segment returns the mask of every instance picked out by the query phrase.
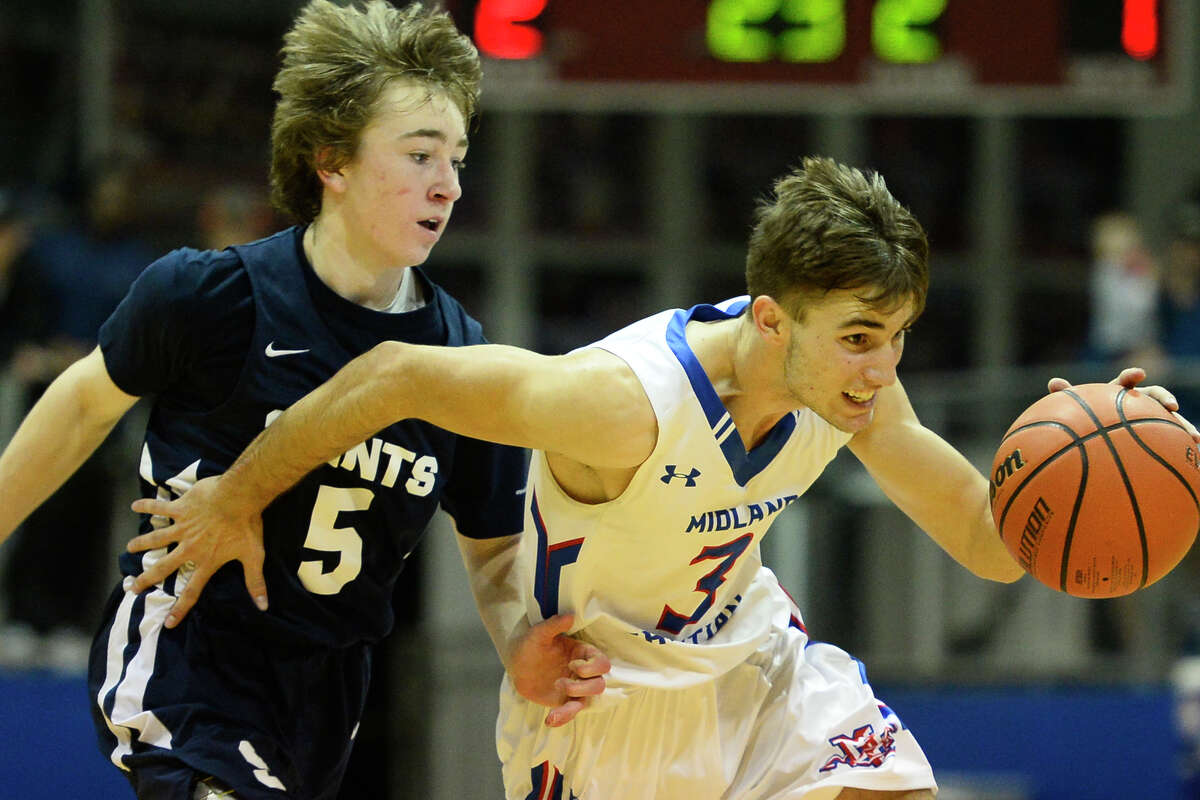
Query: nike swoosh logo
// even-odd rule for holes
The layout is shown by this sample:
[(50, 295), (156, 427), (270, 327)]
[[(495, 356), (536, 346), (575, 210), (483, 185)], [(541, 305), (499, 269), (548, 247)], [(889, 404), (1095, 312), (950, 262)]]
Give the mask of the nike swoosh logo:
[(273, 341), (266, 346), (265, 355), (269, 358), (273, 358), (283, 356), (300, 354), (309, 352), (309, 349), (276, 349)]

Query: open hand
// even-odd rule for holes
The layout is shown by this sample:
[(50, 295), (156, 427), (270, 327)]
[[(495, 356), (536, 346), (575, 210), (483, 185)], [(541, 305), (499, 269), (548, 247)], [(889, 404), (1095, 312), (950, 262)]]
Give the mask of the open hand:
[[(1131, 367), (1122, 370), (1110, 383), (1121, 385), (1127, 389), (1137, 388), (1139, 391), (1156, 400), (1167, 409), (1192, 437), (1195, 442), (1200, 443), (1200, 433), (1194, 425), (1179, 413), (1179, 405), (1174, 395), (1162, 386), (1155, 385), (1143, 387), (1137, 385), (1146, 378), (1145, 370), (1137, 367)], [(1054, 392), (1069, 388), (1073, 384), (1062, 378), (1055, 377), (1050, 379), (1047, 386), (1048, 392)]]
[(565, 635), (573, 623), (573, 615), (556, 615), (532, 627), (515, 646), (510, 656), (509, 673), (517, 692), (528, 700), (551, 708), (544, 722), (548, 727), (563, 726), (585, 707), (588, 697), (601, 694), (605, 688), (604, 675), (612, 668), (609, 659), (596, 647)]
[(175, 627), (195, 604), (208, 580), (224, 564), (235, 560), (241, 563), (247, 590), (259, 609), (265, 611), (267, 607), (267, 593), (262, 571), (264, 556), (261, 515), (257, 513), (238, 513), (222, 495), (220, 476), (202, 479), (180, 497), (172, 501), (144, 498), (135, 501), (131, 506), (134, 511), (169, 518), (174, 523), (134, 538), (126, 545), (129, 552), (139, 552), (177, 545), (133, 581), (132, 592), (142, 592), (180, 569), (190, 572), (190, 576), (164, 623), (167, 628)]

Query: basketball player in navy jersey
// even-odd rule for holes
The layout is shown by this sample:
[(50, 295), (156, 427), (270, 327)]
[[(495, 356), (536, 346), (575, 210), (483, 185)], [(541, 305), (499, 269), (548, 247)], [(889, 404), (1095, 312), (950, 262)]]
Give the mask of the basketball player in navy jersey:
[[(0, 531), (4, 536), (71, 474), (140, 396), (155, 396), (138, 468), (145, 497), (176, 498), (205, 476), (223, 472), (251, 440), (283, 410), (382, 340), (401, 340), (435, 347), (484, 343), (479, 325), (419, 268), (445, 230), (460, 194), (459, 177), (482, 75), (476, 49), (447, 16), (414, 5), (400, 11), (378, 0), (353, 8), (315, 0), (303, 9), (285, 40), (272, 135), (272, 200), (303, 223), (259, 241), (218, 251), (176, 250), (147, 267), (100, 333), (99, 348), (66, 370), (27, 417), (0, 460)], [(524, 455), (520, 450), (466, 438), (417, 420), (380, 425), (274, 503), (263, 517), (264, 541), (239, 556), (243, 563), (215, 571), (194, 563), (135, 590), (133, 579), (165, 557), (165, 548), (120, 558), (124, 584), (115, 588), (92, 652), (88, 684), (102, 749), (144, 800), (205, 798), (333, 800), (361, 717), (370, 673), (370, 651), (393, 626), (393, 583), (439, 504), (453, 516), (465, 557), (492, 575), (503, 572), (521, 526)], [(552, 721), (565, 722), (602, 686), (606, 660), (590, 646), (557, 636), (571, 621), (567, 616), (534, 630), (510, 628), (503, 659), (530, 695), (554, 707)], [(208, 584), (203, 599), (184, 620), (172, 613), (175, 597), (193, 580)], [(143, 530), (167, 523), (156, 517)]]
[[(271, 497), (381, 424), (415, 416), (475, 437), (534, 448), (526, 495), (526, 522), (517, 564), (525, 601), (518, 611), (534, 622), (573, 611), (577, 635), (599, 647), (613, 662), (606, 689), (566, 727), (543, 726), (543, 711), (505, 679), (497, 735), (507, 797), (645, 800), (782, 800), (786, 798), (932, 798), (937, 789), (931, 767), (902, 718), (874, 695), (861, 664), (837, 647), (810, 640), (798, 609), (759, 558), (759, 542), (771, 522), (812, 483), (843, 445), (855, 453), (888, 496), (964, 567), (983, 578), (1011, 583), (1024, 574), (1000, 541), (989, 513), (988, 482), (961, 454), (920, 424), (895, 374), (908, 330), (923, 309), (928, 283), (928, 245), (920, 224), (889, 194), (882, 178), (824, 159), (806, 159), (759, 209), (749, 248), (746, 297), (655, 314), (579, 351), (552, 358), (509, 347), (432, 348), (402, 343), (383, 343), (277, 419), (223, 476), (206, 481), (179, 501), (136, 501), (139, 509), (173, 517), (177, 524), (130, 543), (134, 549), (180, 544), (141, 580), (168, 575), (186, 558), (208, 558), (216, 535), (257, 539), (258, 515)], [(488, 607), (496, 590), (476, 581), (477, 599)], [(1170, 393), (1154, 386), (1145, 390), (1173, 409)], [(1145, 374), (1133, 368), (1117, 379), (1134, 386)]]

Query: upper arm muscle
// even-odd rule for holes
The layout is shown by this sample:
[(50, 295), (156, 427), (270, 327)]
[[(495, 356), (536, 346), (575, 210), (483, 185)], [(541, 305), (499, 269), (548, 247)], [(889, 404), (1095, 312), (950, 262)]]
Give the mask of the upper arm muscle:
[(137, 402), (138, 398), (123, 391), (112, 381), (104, 362), (102, 351), (97, 347), (62, 373), (59, 379), (78, 396), (82, 413), (86, 419), (100, 425), (112, 425)]

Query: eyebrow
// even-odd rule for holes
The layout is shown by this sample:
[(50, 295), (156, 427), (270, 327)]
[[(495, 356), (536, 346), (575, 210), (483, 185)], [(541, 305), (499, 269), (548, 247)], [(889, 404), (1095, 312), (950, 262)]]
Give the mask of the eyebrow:
[[(447, 143), (448, 139), (444, 131), (436, 129), (418, 129), (401, 134), (401, 138), (407, 139), (414, 138), (433, 138)], [(464, 136), (458, 141), (457, 146), (463, 148), (468, 147), (468, 139)]]
[(839, 326), (840, 328), (863, 327), (874, 329), (884, 329), (885, 325), (877, 320), (872, 319), (860, 316), (856, 316), (846, 320)]

